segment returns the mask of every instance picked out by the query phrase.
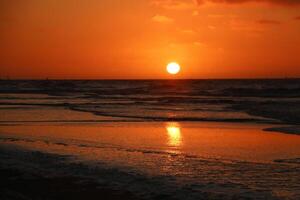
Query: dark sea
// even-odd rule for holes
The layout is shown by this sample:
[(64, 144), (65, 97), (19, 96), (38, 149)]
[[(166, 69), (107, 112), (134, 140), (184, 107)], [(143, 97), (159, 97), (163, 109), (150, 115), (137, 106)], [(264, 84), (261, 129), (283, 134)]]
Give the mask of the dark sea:
[[(2, 106), (58, 106), (80, 111), (90, 112), (97, 115), (115, 117), (121, 117), (127, 120), (158, 121), (215, 121), (238, 122), (263, 122), (300, 124), (300, 79), (292, 79), (290, 80), (122, 80), (86, 81), (56, 81), (52, 80), (38, 81), (0, 81), (0, 92), (2, 97), (0, 102)], [(5, 96), (5, 94), (18, 94), (20, 95)]]

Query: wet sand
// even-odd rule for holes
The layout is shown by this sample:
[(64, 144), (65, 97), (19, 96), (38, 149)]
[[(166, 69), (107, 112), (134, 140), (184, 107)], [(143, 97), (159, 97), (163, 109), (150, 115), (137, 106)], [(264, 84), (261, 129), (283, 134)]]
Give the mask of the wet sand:
[[(109, 122), (95, 123), (57, 123), (45, 123), (3, 124), (0, 127), (0, 140), (14, 142), (36, 150), (51, 151), (59, 154), (67, 151), (73, 153), (84, 154), (85, 157), (92, 157), (89, 159), (100, 158), (114, 160), (121, 160), (118, 151), (128, 153), (132, 152), (154, 154), (174, 154), (206, 158), (210, 158), (257, 162), (271, 162), (276, 159), (289, 158), (294, 158), (300, 155), (300, 137), (292, 134), (282, 134), (279, 132), (268, 132), (263, 130), (268, 130), (271, 125), (265, 124), (251, 124), (204, 122), (200, 123), (194, 122), (131, 122), (113, 123)], [(83, 153), (83, 147), (94, 152), (94, 157)], [(107, 151), (111, 157), (103, 157), (100, 151)], [(276, 126), (274, 130), (282, 130), (281, 126)], [(145, 158), (141, 156), (141, 161)]]
[(43, 123), (7, 124), (0, 126), (0, 168), (2, 180), (1, 199), (47, 199), (63, 199), (67, 198), (82, 199), (225, 199), (297, 199), (300, 195), (300, 173), (299, 168), (300, 136), (268, 132), (262, 130), (270, 125), (246, 124), (212, 123), (150, 123), (132, 122), (114, 123), (106, 122), (98, 124), (86, 123)]

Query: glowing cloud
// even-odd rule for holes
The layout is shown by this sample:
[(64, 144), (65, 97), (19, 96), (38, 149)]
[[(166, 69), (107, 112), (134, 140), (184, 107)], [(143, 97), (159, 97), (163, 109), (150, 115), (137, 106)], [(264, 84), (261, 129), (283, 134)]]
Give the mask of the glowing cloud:
[(154, 22), (163, 23), (172, 23), (174, 20), (173, 19), (163, 15), (156, 15), (152, 17), (152, 19)]

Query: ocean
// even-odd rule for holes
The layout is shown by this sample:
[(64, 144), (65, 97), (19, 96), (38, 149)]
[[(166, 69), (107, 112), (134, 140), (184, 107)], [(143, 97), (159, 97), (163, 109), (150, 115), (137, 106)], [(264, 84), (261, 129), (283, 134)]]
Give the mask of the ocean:
[(31, 174), (48, 177), (75, 176), (94, 181), (101, 186), (129, 191), (142, 199), (300, 199), (300, 193), (300, 79), (271, 79), (267, 80), (87, 80), (71, 80), (67, 81), (57, 80), (0, 80), (0, 169), (11, 168)]
[(292, 123), (300, 123), (299, 101), (300, 97), (300, 80), (295, 79), (293, 80), (171, 80), (109, 81), (1, 81), (1, 107), (11, 107), (40, 106), (63, 107), (73, 110), (88, 112), (98, 115), (118, 118), (122, 118), (127, 121), (214, 121), (245, 122), (268, 122), (275, 123), (279, 122)]

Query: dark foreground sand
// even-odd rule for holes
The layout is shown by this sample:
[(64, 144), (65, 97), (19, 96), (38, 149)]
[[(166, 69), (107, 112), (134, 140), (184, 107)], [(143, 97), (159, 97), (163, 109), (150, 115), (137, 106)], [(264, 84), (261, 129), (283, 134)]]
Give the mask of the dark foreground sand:
[[(59, 158), (56, 163), (51, 163), (54, 161), (48, 161), (44, 163), (41, 163), (41, 167), (49, 165), (49, 168), (57, 167), (57, 174), (53, 174), (44, 167), (45, 171), (38, 169), (34, 169), (37, 163), (31, 166), (25, 163), (19, 163), (18, 158), (14, 156), (18, 150), (0, 146), (0, 200), (25, 200), (29, 199), (40, 200), (44, 199), (51, 200), (63, 200), (67, 199), (80, 200), (86, 199), (123, 200), (135, 200), (140, 199), (133, 194), (125, 190), (118, 190), (106, 187), (87, 177), (77, 176), (61, 173), (59, 168), (64, 167), (59, 164)], [(34, 162), (34, 158), (30, 158), (30, 154), (40, 158), (41, 162), (45, 161), (43, 157), (51, 160), (51, 155), (44, 154), (37, 152), (28, 152), (24, 154), (20, 152), (20, 155), (27, 156), (27, 160)]]
[(102, 187), (97, 183), (87, 179), (86, 180), (79, 177), (70, 176), (60, 177), (53, 177), (49, 178), (35, 175), (16, 170), (2, 168), (1, 165), (0, 174), (0, 199), (5, 200), (45, 199), (65, 200), (66, 199), (80, 200), (85, 199), (107, 199), (116, 200), (127, 199), (134, 200), (139, 199), (129, 192), (125, 191), (120, 191)]

